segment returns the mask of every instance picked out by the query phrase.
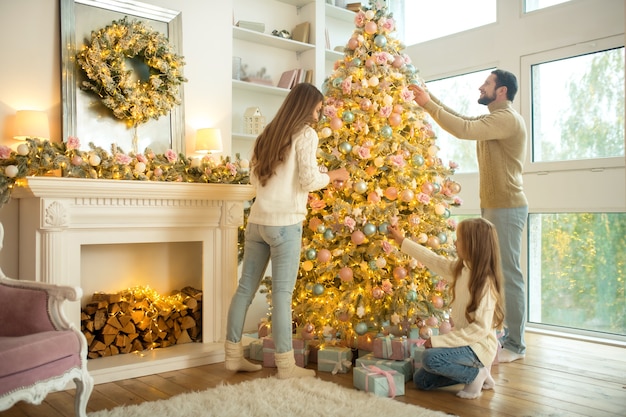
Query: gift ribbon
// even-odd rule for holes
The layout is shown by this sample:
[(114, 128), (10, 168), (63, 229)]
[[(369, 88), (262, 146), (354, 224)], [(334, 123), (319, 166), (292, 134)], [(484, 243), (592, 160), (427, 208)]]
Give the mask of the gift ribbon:
[(375, 375), (381, 375), (385, 376), (388, 382), (389, 390), (389, 397), (394, 398), (396, 394), (396, 388), (395, 381), (392, 376), (398, 372), (394, 370), (389, 371), (385, 371), (380, 368), (373, 365), (368, 365), (362, 364), (363, 368), (365, 368), (367, 372), (365, 380), (365, 390), (368, 391), (368, 376)]
[[(345, 367), (346, 371), (352, 365), (351, 361), (341, 358), (342, 354), (342, 351), (336, 351), (337, 355), (337, 360), (327, 359), (320, 359), (318, 351), (318, 363), (327, 364), (334, 364), (334, 367), (330, 374), (334, 375), (336, 374)], [(326, 352), (330, 352), (328, 349)]]

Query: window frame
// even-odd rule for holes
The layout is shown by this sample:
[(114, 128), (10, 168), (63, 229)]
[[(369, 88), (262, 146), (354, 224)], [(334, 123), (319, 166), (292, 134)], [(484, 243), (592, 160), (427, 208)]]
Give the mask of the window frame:
[(532, 95), (532, 66), (550, 62), (621, 47), (625, 44), (623, 35), (618, 35), (605, 38), (597, 39), (556, 49), (521, 56), (520, 97), (520, 103), (521, 113), (528, 128), (528, 137), (527, 152), (524, 174), (584, 170), (600, 170), (612, 168), (624, 168), (626, 159), (624, 156), (563, 161), (546, 161), (536, 162), (532, 160), (533, 154), (533, 133), (534, 129), (533, 122)]

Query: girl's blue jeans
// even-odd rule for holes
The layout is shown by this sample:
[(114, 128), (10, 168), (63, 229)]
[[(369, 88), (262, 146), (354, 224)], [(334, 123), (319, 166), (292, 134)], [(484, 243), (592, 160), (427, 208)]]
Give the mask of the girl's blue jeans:
[(271, 264), (272, 335), (275, 345), (275, 353), (283, 353), (292, 350), (292, 295), (299, 269), (302, 233), (302, 223), (286, 226), (265, 226), (252, 223), (248, 223), (246, 227), (243, 262), (241, 275), (237, 289), (233, 297), (229, 308), (226, 333), (226, 339), (235, 343), (241, 340), (245, 320), (248, 309), (258, 290), (270, 260)]
[(415, 384), (418, 389), (425, 390), (432, 390), (437, 388), (460, 384), (470, 384), (477, 376), (480, 368), (484, 367), (473, 351), (468, 345), (463, 347), (447, 348), (430, 348), (425, 350), (422, 357), (422, 367), (415, 372), (413, 378)]

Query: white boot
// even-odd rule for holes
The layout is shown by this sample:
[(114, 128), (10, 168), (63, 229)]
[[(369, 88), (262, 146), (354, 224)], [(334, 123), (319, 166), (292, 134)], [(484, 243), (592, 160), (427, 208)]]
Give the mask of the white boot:
[(244, 358), (242, 341), (236, 343), (226, 340), (225, 345), (225, 368), (230, 371), (241, 371), (250, 372), (262, 370), (261, 364), (253, 364)]
[(276, 366), (278, 370), (277, 377), (280, 379), (296, 378), (305, 377), (315, 377), (315, 371), (313, 370), (303, 368), (296, 365), (295, 360), (293, 349), (289, 351), (282, 353), (275, 353), (275, 360)]

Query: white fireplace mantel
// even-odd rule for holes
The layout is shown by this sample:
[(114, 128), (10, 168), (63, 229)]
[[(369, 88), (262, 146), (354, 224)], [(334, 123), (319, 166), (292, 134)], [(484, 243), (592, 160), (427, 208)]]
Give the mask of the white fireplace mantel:
[[(19, 202), (19, 278), (81, 287), (90, 276), (81, 276), (80, 253), (82, 245), (177, 242), (202, 242), (203, 343), (194, 343), (156, 351), (90, 360), (89, 366), (97, 383), (221, 361), (223, 357), (223, 349), (218, 341), (223, 340), (228, 304), (237, 282), (237, 251), (238, 229), (243, 223), (243, 205), (253, 197), (253, 187), (248, 185), (211, 184), (141, 181), (103, 180), (49, 177), (28, 177), (22, 187), (16, 187), (11, 196)], [(67, 318), (80, 328), (80, 303), (70, 303), (66, 310)]]

